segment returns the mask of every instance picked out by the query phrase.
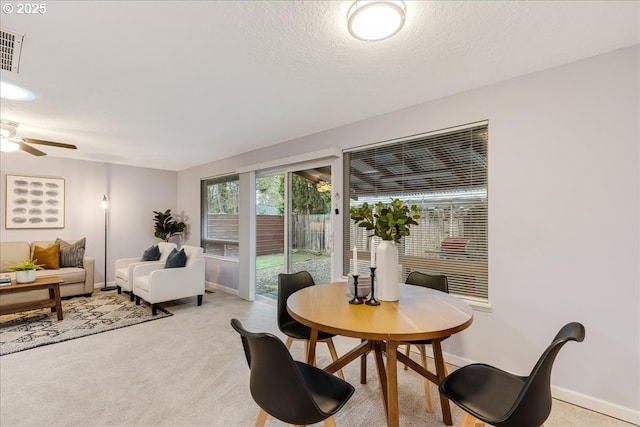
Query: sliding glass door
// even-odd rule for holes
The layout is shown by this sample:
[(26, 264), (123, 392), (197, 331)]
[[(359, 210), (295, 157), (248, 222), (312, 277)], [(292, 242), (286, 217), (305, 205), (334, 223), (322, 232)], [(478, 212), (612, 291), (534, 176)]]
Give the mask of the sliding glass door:
[(295, 171), (289, 174), (290, 178), (288, 198), (289, 205), (288, 218), (288, 239), (289, 272), (305, 270), (310, 272), (316, 283), (326, 283), (331, 281), (332, 228), (331, 223), (331, 170), (330, 166)]
[(311, 273), (316, 283), (325, 283), (331, 280), (332, 229), (331, 220), (331, 167), (325, 165), (267, 174), (258, 174), (256, 181), (256, 295), (272, 299), (277, 299), (277, 279), (279, 273), (305, 270)]

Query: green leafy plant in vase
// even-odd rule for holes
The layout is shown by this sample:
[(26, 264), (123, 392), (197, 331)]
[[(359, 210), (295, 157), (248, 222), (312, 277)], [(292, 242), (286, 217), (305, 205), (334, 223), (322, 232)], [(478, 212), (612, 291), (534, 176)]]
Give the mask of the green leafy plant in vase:
[(154, 219), (154, 235), (155, 237), (168, 242), (172, 236), (183, 232), (187, 225), (181, 221), (174, 220), (170, 209), (163, 212), (161, 211), (152, 211), (155, 214)]
[(372, 231), (370, 236), (375, 236), (387, 241), (392, 241), (399, 243), (402, 237), (410, 235), (410, 226), (418, 224), (417, 220), (421, 217), (416, 205), (407, 206), (404, 202), (397, 198), (392, 200), (388, 205), (381, 202), (376, 203), (372, 208), (366, 201), (361, 207), (351, 207), (350, 212), (350, 216), (359, 227), (363, 227), (367, 230)]
[(18, 264), (12, 264), (7, 267), (8, 271), (12, 271), (15, 272), (16, 280), (17, 283), (30, 283), (36, 280), (36, 270), (41, 270), (43, 269), (42, 265), (37, 264), (37, 260), (24, 260)]
[[(417, 221), (421, 216), (416, 205), (407, 205), (401, 200), (396, 198), (387, 204), (379, 202), (372, 206), (365, 202), (361, 207), (351, 207), (350, 212), (350, 217), (357, 225), (371, 232), (370, 237), (377, 237), (383, 240), (375, 250), (375, 261), (372, 249), (372, 266), (376, 266), (376, 278), (377, 284), (375, 288), (376, 298), (385, 301), (397, 301), (399, 297), (398, 258), (398, 249), (396, 245), (402, 238), (410, 235), (410, 227), (419, 225)], [(373, 246), (373, 239), (371, 245)]]

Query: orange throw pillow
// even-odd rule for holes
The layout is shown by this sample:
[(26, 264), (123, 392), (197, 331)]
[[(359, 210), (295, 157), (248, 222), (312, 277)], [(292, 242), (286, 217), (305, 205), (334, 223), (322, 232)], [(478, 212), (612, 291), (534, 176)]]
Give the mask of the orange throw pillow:
[(33, 254), (33, 259), (36, 264), (41, 265), (45, 269), (60, 269), (60, 244), (55, 244), (47, 248), (42, 248), (38, 246), (35, 246)]

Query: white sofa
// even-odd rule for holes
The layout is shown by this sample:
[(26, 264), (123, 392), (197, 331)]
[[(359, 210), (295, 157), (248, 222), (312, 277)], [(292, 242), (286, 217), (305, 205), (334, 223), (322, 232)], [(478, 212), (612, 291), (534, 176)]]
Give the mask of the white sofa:
[[(95, 258), (87, 256), (83, 256), (83, 267), (63, 267), (56, 269), (36, 270), (36, 277), (58, 276), (65, 281), (60, 285), (60, 292), (62, 297), (66, 297), (82, 295), (89, 296), (94, 292)], [(32, 242), (0, 242), (0, 274), (7, 274), (15, 280), (15, 273), (7, 271), (10, 264), (18, 264), (25, 260), (31, 260), (35, 246), (48, 249), (56, 241), (34, 241)], [(3, 295), (0, 301), (0, 305), (4, 305), (39, 300), (48, 298), (47, 290), (37, 290), (39, 291), (22, 292)], [(70, 239), (69, 243), (76, 243)]]
[(167, 257), (173, 248), (177, 249), (177, 245), (173, 243), (163, 242), (159, 242), (157, 245), (160, 252), (160, 259), (157, 261), (142, 261), (142, 257), (136, 257), (120, 259), (116, 260), (115, 265), (115, 282), (118, 294), (121, 294), (123, 290), (130, 293), (130, 300), (134, 302), (134, 295), (132, 282), (129, 280), (133, 275), (134, 268), (140, 265), (154, 263), (164, 266)]
[(133, 270), (132, 282), (137, 306), (142, 298), (151, 304), (153, 316), (157, 314), (157, 304), (163, 302), (194, 296), (197, 296), (197, 306), (201, 305), (203, 300), (205, 279), (205, 265), (203, 253), (203, 248), (185, 245), (180, 248), (184, 250), (187, 258), (185, 267), (169, 268), (164, 268), (164, 265), (152, 264), (137, 265)]

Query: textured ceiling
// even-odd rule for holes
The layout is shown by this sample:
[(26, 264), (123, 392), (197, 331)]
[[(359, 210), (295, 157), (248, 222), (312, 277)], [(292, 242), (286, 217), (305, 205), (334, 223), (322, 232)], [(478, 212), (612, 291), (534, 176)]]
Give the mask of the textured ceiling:
[[(36, 94), (36, 100), (25, 102), (1, 100), (1, 119), (20, 122), (19, 136), (76, 144), (78, 151), (44, 147), (48, 155), (172, 170), (180, 170), (460, 92), (639, 43), (640, 2), (633, 1), (519, 1), (408, 1), (406, 25), (394, 38), (370, 44), (351, 38), (345, 26), (349, 1), (292, 1), (48, 1), (46, 14), (34, 15), (2, 13), (1, 26), (25, 34), (19, 75), (2, 71), (2, 79), (24, 86)], [(2, 155), (27, 156), (21, 152)]]

